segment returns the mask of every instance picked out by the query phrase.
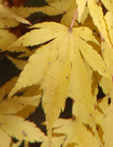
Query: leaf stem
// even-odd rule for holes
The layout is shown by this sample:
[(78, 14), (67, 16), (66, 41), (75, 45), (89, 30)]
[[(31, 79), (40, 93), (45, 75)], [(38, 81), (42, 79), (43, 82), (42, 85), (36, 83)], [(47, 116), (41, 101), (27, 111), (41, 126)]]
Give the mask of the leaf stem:
[(71, 23), (70, 28), (72, 28), (74, 24), (76, 18), (78, 14), (78, 9), (76, 9), (74, 16)]

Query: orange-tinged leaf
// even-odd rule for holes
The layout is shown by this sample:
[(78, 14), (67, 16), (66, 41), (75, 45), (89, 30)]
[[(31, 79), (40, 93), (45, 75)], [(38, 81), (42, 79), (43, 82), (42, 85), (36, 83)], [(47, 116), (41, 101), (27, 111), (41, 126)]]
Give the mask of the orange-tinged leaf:
[(4, 115), (0, 114), (0, 120), (1, 128), (8, 134), (13, 137), (17, 138), (19, 140), (23, 140), (23, 139), (27, 141), (33, 142), (38, 141), (38, 142), (42, 142), (44, 137), (44, 133), (38, 128), (36, 126), (34, 123), (27, 121), (26, 121), (22, 118), (18, 116), (10, 115)]

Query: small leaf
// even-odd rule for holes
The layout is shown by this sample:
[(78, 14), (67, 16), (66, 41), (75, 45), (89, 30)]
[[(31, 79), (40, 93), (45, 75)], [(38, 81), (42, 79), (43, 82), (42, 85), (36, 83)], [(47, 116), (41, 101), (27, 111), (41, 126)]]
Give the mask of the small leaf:
[(19, 16), (18, 16), (10, 11), (10, 10), (6, 8), (2, 5), (0, 3), (0, 17), (3, 18), (15, 19), (16, 20), (19, 22), (27, 24), (30, 24), (30, 22), (29, 22), (23, 18)]
[(7, 55), (8, 58), (18, 69), (23, 70), (24, 67), (27, 63), (27, 61), (16, 59), (12, 57)]
[(78, 12), (79, 22), (80, 22), (82, 14), (84, 11), (86, 4), (86, 0), (76, 0), (76, 2), (78, 5)]
[(44, 137), (45, 137), (43, 132), (40, 132), (42, 131), (38, 128), (36, 126), (34, 123), (27, 121), (26, 121), (22, 118), (17, 116), (11, 115), (1, 115), (0, 113), (0, 120), (1, 128), (8, 134), (13, 137), (17, 138), (19, 140), (23, 140), (23, 139), (27, 141), (33, 142), (38, 141), (38, 142), (42, 142)]
[(0, 104), (0, 114), (12, 114), (16, 113), (21, 110), (27, 105), (32, 105), (37, 106), (40, 101), (40, 96), (28, 97), (19, 97), (19, 98), (15, 96), (15, 97), (8, 99), (3, 100)]

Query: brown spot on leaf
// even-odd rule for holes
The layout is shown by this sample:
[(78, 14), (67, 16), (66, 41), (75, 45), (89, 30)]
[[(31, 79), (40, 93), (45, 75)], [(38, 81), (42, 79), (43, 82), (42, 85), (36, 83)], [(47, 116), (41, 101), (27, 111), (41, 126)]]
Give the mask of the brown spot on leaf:
[(23, 133), (24, 137), (28, 136), (26, 132), (23, 130), (22, 131), (22, 135)]
[(71, 34), (72, 32), (72, 28), (68, 28), (68, 30)]
[(21, 43), (20, 46), (23, 46), (23, 43)]
[(98, 126), (96, 126), (96, 130), (99, 130)]
[(94, 109), (98, 108), (97, 107), (96, 103), (95, 105), (94, 103)]
[(92, 114), (90, 112), (90, 117), (92, 117)]
[(4, 124), (0, 123), (0, 127), (1, 126)]
[(72, 121), (75, 121), (76, 119), (76, 118), (73, 114), (72, 116)]
[(106, 50), (102, 49), (102, 53), (103, 52)]

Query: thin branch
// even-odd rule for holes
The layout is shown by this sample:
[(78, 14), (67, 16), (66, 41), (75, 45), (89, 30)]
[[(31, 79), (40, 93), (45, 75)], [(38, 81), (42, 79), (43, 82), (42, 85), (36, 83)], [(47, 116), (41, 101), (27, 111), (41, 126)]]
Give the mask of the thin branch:
[(70, 28), (72, 28), (74, 24), (76, 18), (78, 14), (78, 9), (76, 9), (74, 16), (71, 23)]

